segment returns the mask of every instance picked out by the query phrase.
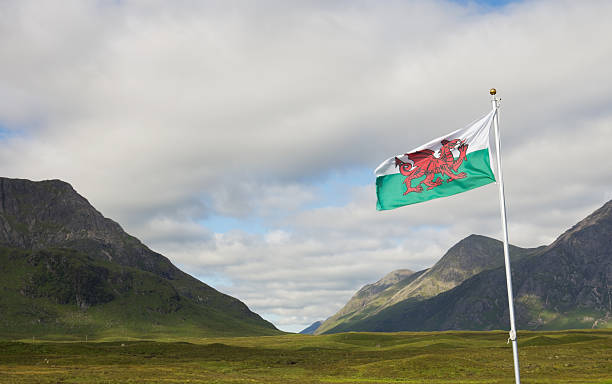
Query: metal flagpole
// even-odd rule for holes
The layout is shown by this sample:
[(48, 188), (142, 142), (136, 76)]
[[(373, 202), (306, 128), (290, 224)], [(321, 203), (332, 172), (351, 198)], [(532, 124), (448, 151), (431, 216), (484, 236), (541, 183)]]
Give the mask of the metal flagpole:
[(499, 131), (499, 123), (498, 119), (499, 111), (499, 101), (496, 96), (496, 90), (493, 88), (489, 91), (492, 96), (492, 105), (495, 112), (493, 124), (495, 133), (498, 182), (499, 187), (500, 209), (503, 232), (503, 240), (505, 267), (509, 308), (510, 325), (509, 340), (512, 341), (515, 379), (516, 384), (520, 384), (520, 378), (518, 354), (518, 348), (515, 321), (513, 295), (510, 264), (507, 227), (505, 200), (501, 161), (501, 147)]

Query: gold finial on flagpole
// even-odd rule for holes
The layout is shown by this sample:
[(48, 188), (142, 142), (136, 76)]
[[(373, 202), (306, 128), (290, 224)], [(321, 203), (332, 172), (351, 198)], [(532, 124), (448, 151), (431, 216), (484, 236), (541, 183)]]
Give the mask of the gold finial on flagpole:
[(490, 92), (491, 95), (496, 95), (496, 90), (495, 88), (491, 88), (489, 92)]

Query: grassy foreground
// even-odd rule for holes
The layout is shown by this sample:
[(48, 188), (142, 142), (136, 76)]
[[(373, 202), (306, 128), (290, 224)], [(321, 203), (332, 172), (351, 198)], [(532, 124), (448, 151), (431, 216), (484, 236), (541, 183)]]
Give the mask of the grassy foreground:
[[(0, 383), (300, 383), (513, 383), (511, 347), (506, 344), (507, 332), (431, 332), (426, 333), (351, 333), (317, 336), (291, 335), (258, 337), (152, 341), (134, 340), (107, 340), (91, 342), (9, 341), (0, 342)], [(612, 330), (592, 331), (523, 332), (519, 334), (522, 383), (612, 383)]]

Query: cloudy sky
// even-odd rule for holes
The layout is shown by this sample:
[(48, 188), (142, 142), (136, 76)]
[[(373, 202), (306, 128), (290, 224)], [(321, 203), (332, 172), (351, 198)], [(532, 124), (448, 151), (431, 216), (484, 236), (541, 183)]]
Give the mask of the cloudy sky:
[(547, 243), (612, 197), (612, 41), (612, 1), (362, 1), (56, 1), (0, 1), (0, 175), (7, 177), (66, 180), (100, 211), (190, 274), (239, 299), (281, 329), (295, 332), (336, 312), (358, 288), (400, 267), (418, 270), (433, 265), (449, 247), (472, 232), (500, 238), (499, 208), (495, 183), (457, 196), (384, 212), (376, 212), (373, 171), (380, 162), (465, 125), (490, 111), (489, 87), (496, 87), (502, 100), (501, 124), (510, 242), (527, 248)]

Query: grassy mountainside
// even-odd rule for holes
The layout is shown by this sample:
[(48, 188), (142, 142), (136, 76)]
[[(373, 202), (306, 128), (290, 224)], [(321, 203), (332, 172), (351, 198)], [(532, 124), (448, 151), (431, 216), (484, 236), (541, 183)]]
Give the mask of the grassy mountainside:
[(0, 338), (45, 337), (68, 339), (88, 337), (122, 336), (143, 337), (245, 335), (272, 334), (270, 326), (241, 318), (217, 304), (203, 305), (180, 294), (170, 281), (150, 272), (131, 267), (120, 266), (108, 261), (96, 260), (81, 252), (68, 249), (47, 249), (34, 251), (12, 248), (0, 248), (0, 293)]
[[(553, 243), (513, 263), (512, 270), (517, 325), (519, 329), (607, 328), (612, 326), (612, 200), (562, 235)], [(473, 330), (506, 329), (509, 323), (505, 276), (504, 267), (484, 271), (468, 279), (456, 287), (426, 300), (405, 300), (386, 308), (375, 315), (359, 321), (339, 325), (328, 332), (357, 331), (441, 330), (458, 329)]]
[[(470, 235), (453, 246), (446, 253), (432, 268), (414, 273), (399, 274), (395, 271), (385, 277), (375, 284), (366, 285), (337, 313), (325, 321), (314, 333), (321, 334), (333, 330), (352, 330), (352, 324), (366, 319), (375, 315), (385, 309), (402, 302), (408, 302), (412, 303), (428, 299), (453, 288), (469, 278), (485, 270), (492, 269), (503, 265), (503, 245), (501, 241), (478, 235)], [(511, 254), (514, 261), (518, 260), (534, 252), (536, 249), (527, 249), (511, 246)], [(393, 279), (393, 275), (402, 276)]]
[(161, 334), (241, 335), (274, 334), (279, 332), (273, 325), (248, 309), (242, 302), (218, 291), (176, 268), (166, 257), (150, 250), (137, 239), (125, 233), (117, 223), (104, 217), (68, 184), (57, 180), (34, 182), (27, 180), (0, 178), (0, 259), (2, 267), (0, 271), (0, 337), (14, 337), (23, 333), (32, 335), (85, 333), (102, 335), (117, 332), (128, 334)]
[(322, 334), (342, 323), (362, 319), (377, 312), (381, 308), (399, 291), (404, 287), (412, 282), (426, 271), (413, 272), (407, 269), (393, 271), (375, 283), (364, 286), (352, 297), (342, 309), (335, 314), (324, 321), (314, 332), (314, 334)]

